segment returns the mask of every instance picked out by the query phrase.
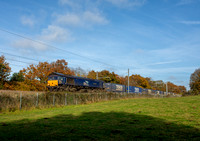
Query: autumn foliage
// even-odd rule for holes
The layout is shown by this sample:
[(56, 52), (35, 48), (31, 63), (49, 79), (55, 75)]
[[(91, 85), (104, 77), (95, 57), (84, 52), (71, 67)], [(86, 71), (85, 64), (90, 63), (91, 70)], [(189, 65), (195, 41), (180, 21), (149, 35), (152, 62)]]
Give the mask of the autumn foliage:
[(24, 75), (26, 80), (27, 79), (30, 80), (34, 80), (36, 79), (40, 81), (42, 83), (46, 83), (48, 78), (48, 75), (52, 73), (52, 72), (56, 72), (69, 75), (74, 75), (74, 72), (69, 69), (67, 65), (69, 64), (63, 59), (62, 60), (58, 60), (55, 62), (50, 63), (46, 62), (39, 62), (39, 64), (37, 65), (30, 65), (29, 67), (25, 68), (21, 71)]
[(4, 87), (3, 86), (7, 80), (9, 75), (10, 75), (11, 69), (9, 66), (9, 62), (8, 64), (5, 60), (5, 58), (2, 54), (2, 56), (0, 56), (0, 89)]
[(54, 62), (50, 63), (46, 62), (40, 62), (36, 65), (31, 64), (26, 68), (22, 69), (19, 73), (14, 73), (9, 82), (7, 79), (7, 78), (9, 75), (11, 70), (8, 63), (5, 62), (5, 60), (4, 56), (1, 56), (0, 61), (1, 59), (1, 67), (2, 65), (1, 74), (1, 80), (2, 88), (6, 90), (15, 90), (34, 91), (42, 91), (46, 90), (46, 85), (48, 77), (48, 75), (52, 73), (52, 72), (56, 72), (65, 74), (70, 75), (74, 75), (74, 71), (70, 70), (67, 65), (69, 64), (64, 60), (58, 60)]
[[(10, 74), (11, 69), (6, 61), (4, 56), (0, 56), (0, 75), (1, 89), (12, 90), (36, 91), (42, 91), (46, 90), (46, 84), (48, 79), (48, 75), (52, 73), (52, 72), (56, 72), (68, 75), (73, 75), (95, 79), (101, 80), (107, 83), (114, 83), (118, 84), (127, 85), (128, 80), (128, 76), (120, 76), (117, 74), (113, 72), (111, 72), (107, 70), (103, 70), (98, 72), (93, 70), (88, 72), (88, 73), (79, 67), (80, 68), (73, 69), (68, 67), (68, 64), (64, 59), (49, 63), (50, 62), (40, 62), (36, 65), (31, 64), (26, 68), (24, 68), (17, 73), (15, 73), (11, 76), (10, 81), (8, 81), (8, 77)], [(131, 75), (129, 78), (129, 82), (130, 86), (135, 86), (143, 88), (165, 91), (167, 90), (165, 88), (166, 84), (162, 81), (154, 81), (147, 77), (147, 78), (140, 76), (142, 75), (134, 74), (136, 75)], [(187, 89), (183, 86), (178, 86), (170, 82), (169, 81), (168, 86), (170, 92), (179, 93), (184, 93)], [(196, 82), (195, 85), (197, 85)]]
[(190, 87), (193, 94), (200, 94), (200, 68), (196, 70), (195, 71), (195, 72), (191, 74), (190, 79)]

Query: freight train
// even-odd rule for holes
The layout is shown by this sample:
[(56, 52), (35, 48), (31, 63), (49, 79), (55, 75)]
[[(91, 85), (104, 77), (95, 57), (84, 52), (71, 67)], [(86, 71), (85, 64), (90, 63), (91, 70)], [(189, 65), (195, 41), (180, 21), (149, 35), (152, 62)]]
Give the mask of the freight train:
[(105, 82), (100, 80), (92, 79), (81, 77), (75, 76), (71, 76), (59, 73), (53, 72), (55, 73), (51, 73), (48, 77), (48, 84), (47, 88), (51, 91), (61, 91), (66, 90), (70, 91), (89, 90), (104, 90), (110, 92), (128, 92), (129, 90), (129, 93), (148, 94), (164, 94), (164, 92), (163, 91), (147, 89), (142, 88), (133, 86), (129, 86), (129, 87), (125, 85), (110, 83), (105, 83)]

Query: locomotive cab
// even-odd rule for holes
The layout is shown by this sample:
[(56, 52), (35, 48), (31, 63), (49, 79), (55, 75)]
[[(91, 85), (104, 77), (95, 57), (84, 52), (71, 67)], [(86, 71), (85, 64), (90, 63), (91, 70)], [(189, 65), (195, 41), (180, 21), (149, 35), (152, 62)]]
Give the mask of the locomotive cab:
[(48, 86), (52, 86), (51, 87), (62, 85), (65, 84), (65, 78), (61, 76), (49, 76), (48, 79)]

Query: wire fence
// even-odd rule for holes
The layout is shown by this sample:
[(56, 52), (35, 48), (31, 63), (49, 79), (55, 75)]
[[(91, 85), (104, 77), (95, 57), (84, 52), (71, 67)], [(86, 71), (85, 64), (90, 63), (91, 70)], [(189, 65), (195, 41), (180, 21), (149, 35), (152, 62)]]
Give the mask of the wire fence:
[(130, 94), (124, 93), (109, 93), (105, 92), (97, 93), (58, 93), (59, 92), (53, 93), (45, 93), (47, 92), (41, 93), (36, 93), (38, 92), (32, 93), (20, 92), (18, 93), (0, 93), (0, 112), (7, 111), (12, 112), (16, 110), (28, 109), (35, 108), (45, 108), (57, 106), (63, 106), (72, 105), (85, 104), (103, 101), (107, 101), (120, 99), (141, 98), (158, 98), (169, 97), (170, 95), (167, 96), (163, 95), (148, 94), (134, 93), (128, 93)]

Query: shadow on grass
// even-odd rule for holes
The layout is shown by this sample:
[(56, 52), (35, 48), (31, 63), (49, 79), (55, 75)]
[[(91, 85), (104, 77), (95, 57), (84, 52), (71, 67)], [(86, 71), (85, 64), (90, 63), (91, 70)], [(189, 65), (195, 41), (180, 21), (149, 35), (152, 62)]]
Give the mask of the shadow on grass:
[(84, 113), (80, 116), (66, 115), (59, 115), (54, 117), (46, 118), (35, 120), (31, 120), (26, 119), (9, 123), (0, 123), (0, 140), (200, 140), (200, 132), (198, 129), (188, 126), (180, 125), (162, 120), (162, 119), (155, 118), (148, 116), (139, 114), (134, 114), (119, 112), (102, 113), (100, 112), (90, 112), (88, 113)]

